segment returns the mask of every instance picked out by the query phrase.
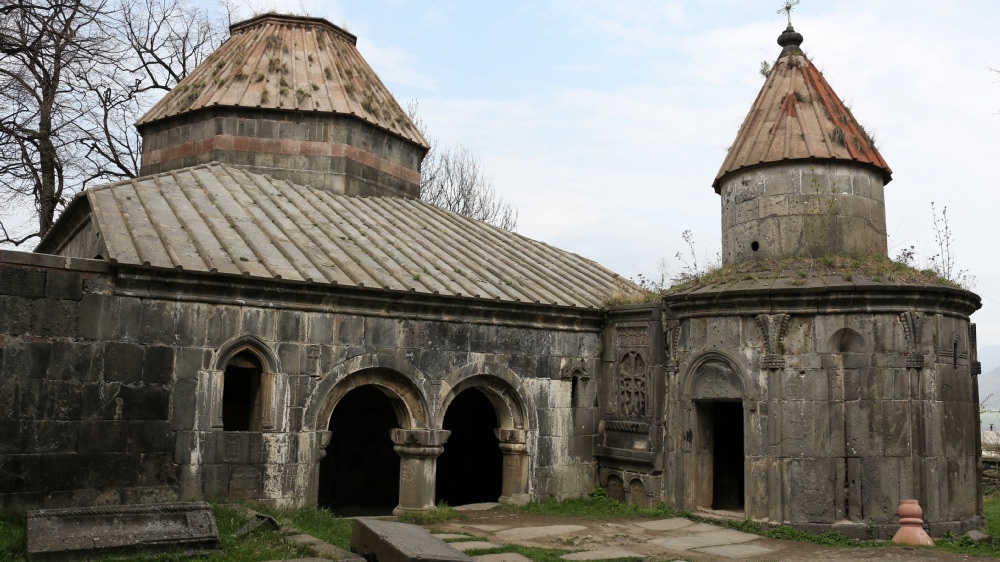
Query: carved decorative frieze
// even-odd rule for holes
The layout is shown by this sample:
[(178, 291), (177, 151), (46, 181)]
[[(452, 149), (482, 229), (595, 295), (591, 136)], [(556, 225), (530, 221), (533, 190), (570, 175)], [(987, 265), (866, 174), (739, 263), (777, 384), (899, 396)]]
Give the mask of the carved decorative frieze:
[(904, 330), (907, 348), (905, 354), (906, 367), (920, 369), (924, 368), (924, 356), (920, 351), (920, 347), (922, 339), (922, 330), (924, 319), (920, 313), (916, 311), (908, 311), (900, 313), (899, 318)]
[(617, 327), (618, 347), (644, 347), (648, 346), (649, 340), (649, 332), (648, 327), (642, 326), (638, 327)]
[(605, 430), (610, 431), (616, 431), (628, 433), (644, 434), (648, 434), (650, 430), (650, 424), (646, 423), (616, 420), (605, 421)]
[(760, 314), (755, 317), (764, 337), (764, 347), (765, 355), (760, 364), (762, 369), (781, 369), (785, 368), (784, 346), (782, 341), (785, 335), (790, 318), (788, 314), (778, 313), (780, 314)]
[(623, 356), (619, 364), (619, 413), (624, 417), (642, 417), (646, 416), (647, 392), (647, 372), (645, 360), (637, 352), (629, 352)]

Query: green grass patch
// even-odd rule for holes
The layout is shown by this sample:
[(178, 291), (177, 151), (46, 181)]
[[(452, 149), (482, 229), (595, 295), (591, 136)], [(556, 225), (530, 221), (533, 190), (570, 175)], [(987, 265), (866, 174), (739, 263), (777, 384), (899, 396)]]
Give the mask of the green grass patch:
[(406, 512), (399, 516), (398, 520), (402, 522), (418, 525), (424, 525), (454, 520), (465, 519), (465, 516), (453, 508), (443, 503), (441, 503), (432, 509), (427, 511), (413, 512)]
[(516, 509), (524, 513), (552, 516), (565, 516), (595, 519), (644, 517), (665, 518), (673, 517), (679, 514), (662, 504), (655, 508), (642, 508), (622, 503), (609, 497), (607, 491), (597, 485), (586, 498), (574, 498), (563, 500), (556, 500), (552, 499), (539, 502), (535, 501), (529, 503)]
[[(470, 556), (476, 556), (484, 554), (511, 553), (516, 553), (526, 557), (535, 562), (563, 562), (560, 556), (578, 551), (574, 550), (550, 549), (535, 547), (531, 547), (516, 545), (508, 545), (498, 548), (466, 551), (466, 554)], [(642, 558), (626, 559), (629, 560), (642, 560)]]
[(961, 288), (959, 284), (940, 277), (932, 270), (919, 270), (878, 255), (855, 257), (836, 255), (817, 258), (786, 258), (775, 260), (752, 261), (736, 265), (721, 267), (698, 277), (672, 287), (664, 293), (668, 295), (693, 291), (704, 288), (724, 288), (747, 280), (775, 280), (783, 278), (793, 280), (826, 277), (839, 277), (845, 281), (856, 281), (859, 276), (868, 280), (893, 285), (922, 286), (941, 286)]
[(348, 550), (350, 549), (350, 539), (353, 526), (353, 519), (339, 518), (326, 509), (316, 508), (303, 508), (282, 510), (260, 505), (252, 505), (253, 510), (272, 516), (284, 526), (291, 526), (303, 533), (308, 534), (335, 546)]
[[(956, 537), (947, 533), (943, 538), (935, 539), (936, 547), (951, 552), (969, 554), (979, 556), (986, 556), (1000, 559), (1000, 546), (993, 544), (986, 544), (976, 543), (966, 537)], [(986, 533), (994, 537), (1000, 537), (1000, 494), (994, 494), (984, 499), (984, 512), (987, 522)]]
[(7, 513), (2, 513), (0, 516), (0, 562), (6, 562), (24, 559), (24, 538), (26, 519), (25, 514)]

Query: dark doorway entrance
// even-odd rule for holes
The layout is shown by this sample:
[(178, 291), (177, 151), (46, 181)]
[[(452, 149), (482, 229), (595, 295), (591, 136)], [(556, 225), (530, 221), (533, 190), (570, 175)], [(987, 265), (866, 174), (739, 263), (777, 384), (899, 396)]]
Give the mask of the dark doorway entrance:
[(733, 510), (742, 510), (744, 506), (744, 444), (743, 411), (742, 404), (738, 402), (709, 402), (712, 443), (712, 464), (713, 472), (712, 509)]
[(390, 399), (373, 385), (358, 387), (347, 393), (339, 402), (331, 415), (329, 430), (333, 433), (325, 458), (321, 461), (318, 500), (318, 505), (343, 516), (372, 515), (389, 515), (399, 502), (399, 459), (393, 450), (390, 429), (399, 426)]
[(452, 432), (445, 445), (443, 454), (438, 458), (436, 483), (437, 501), (453, 506), (483, 502), (496, 502), (501, 494), (502, 476), (502, 455), (494, 431), (499, 425), (493, 406), (482, 392), (476, 389), (469, 389), (459, 394), (450, 405), (444, 419), (443, 428)]

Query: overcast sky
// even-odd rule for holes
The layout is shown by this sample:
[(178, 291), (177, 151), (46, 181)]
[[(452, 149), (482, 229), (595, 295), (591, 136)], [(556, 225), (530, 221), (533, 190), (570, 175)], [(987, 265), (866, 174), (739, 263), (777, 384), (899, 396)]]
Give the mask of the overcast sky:
[[(692, 230), (700, 261), (713, 260), (720, 245), (720, 202), (710, 185), (761, 85), (760, 61), (773, 62), (781, 49), (774, 42), (786, 24), (780, 1), (704, 0), (682, 2), (559, 0), (488, 2), (437, 2), (426, 0), (304, 1), (297, 10), (328, 19), (357, 35), (359, 49), (401, 103), (416, 98), (433, 137), (443, 145), (464, 144), (481, 157), (501, 193), (520, 210), (519, 232), (597, 261), (623, 275), (657, 276), (657, 260), (666, 256), (674, 273), (681, 267), (673, 255), (686, 251), (681, 234)], [(957, 267), (974, 273), (984, 308), (975, 314), (980, 341), (986, 372), (1000, 365), (1000, 259), (995, 259), (1000, 238), (996, 157), (1000, 142), (1000, 75), (989, 70), (1000, 67), (1000, 4), (995, 0), (946, 2), (913, 0), (804, 0), (793, 13), (793, 25), (806, 37), (802, 47), (868, 130), (895, 174), (886, 191), (890, 256), (911, 245), (925, 258), (936, 253), (931, 208), (947, 209)]]

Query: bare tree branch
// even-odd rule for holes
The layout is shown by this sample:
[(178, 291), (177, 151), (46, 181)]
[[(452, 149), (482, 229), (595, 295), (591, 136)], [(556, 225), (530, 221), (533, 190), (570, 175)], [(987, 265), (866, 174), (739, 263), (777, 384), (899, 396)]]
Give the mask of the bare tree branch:
[(413, 99), (406, 106), (407, 115), (432, 147), (421, 162), (420, 199), (438, 206), (510, 231), (516, 230), (518, 210), (506, 201), (495, 190), (492, 179), (485, 174), (479, 158), (463, 145), (453, 148), (440, 148), (428, 134), (426, 123), (418, 116), (418, 103)]

